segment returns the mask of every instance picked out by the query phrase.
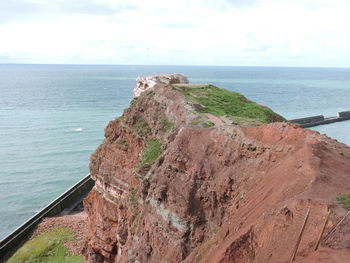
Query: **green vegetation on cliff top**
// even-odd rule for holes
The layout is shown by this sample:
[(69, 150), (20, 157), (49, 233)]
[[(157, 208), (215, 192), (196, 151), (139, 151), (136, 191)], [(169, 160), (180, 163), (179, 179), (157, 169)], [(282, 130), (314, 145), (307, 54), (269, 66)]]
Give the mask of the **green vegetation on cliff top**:
[(174, 84), (173, 87), (182, 93), (185, 97), (193, 106), (196, 111), (202, 113), (209, 113), (218, 116), (225, 116), (238, 123), (249, 121), (253, 122), (256, 121), (263, 123), (267, 123), (281, 121), (285, 121), (285, 119), (267, 107), (258, 104), (247, 99), (241, 94), (223, 89), (207, 84)]
[(75, 255), (69, 255), (68, 250), (64, 247), (64, 243), (66, 242), (75, 240), (75, 237), (72, 232), (69, 228), (56, 228), (48, 232), (44, 232), (32, 239), (24, 243), (16, 252), (6, 263), (61, 263), (83, 263), (85, 259), (81, 256)]

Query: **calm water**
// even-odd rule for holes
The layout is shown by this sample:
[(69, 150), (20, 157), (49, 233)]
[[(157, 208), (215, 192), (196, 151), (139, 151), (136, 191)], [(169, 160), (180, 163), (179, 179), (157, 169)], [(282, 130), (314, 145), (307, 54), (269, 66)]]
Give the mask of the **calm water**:
[[(136, 76), (176, 72), (187, 75), (191, 82), (211, 83), (224, 88), (240, 92), (250, 99), (267, 106), (289, 119), (321, 114), (332, 117), (339, 111), (350, 110), (350, 69), (279, 68), (269, 68), (155, 66), (95, 66), (61, 65), (0, 65), (0, 239), (6, 235), (50, 201), (88, 173), (89, 156), (103, 140), (103, 130), (108, 121), (120, 115), (131, 99)], [(350, 145), (350, 121), (320, 127), (316, 129)]]

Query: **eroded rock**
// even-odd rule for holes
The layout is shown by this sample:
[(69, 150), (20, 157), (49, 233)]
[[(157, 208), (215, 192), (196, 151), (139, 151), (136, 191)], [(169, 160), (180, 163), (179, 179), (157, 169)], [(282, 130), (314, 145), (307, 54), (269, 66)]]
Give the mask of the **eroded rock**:
[[(88, 231), (85, 256), (88, 262), (190, 263), (267, 262), (274, 263), (289, 262), (301, 223), (308, 208), (312, 209), (304, 238), (297, 255), (298, 260), (311, 254), (328, 210), (333, 209), (328, 230), (346, 213), (335, 201), (337, 195), (348, 191), (350, 183), (350, 148), (311, 130), (303, 129), (296, 125), (281, 122), (255, 126), (261, 122), (237, 116), (216, 116), (208, 118), (208, 114), (216, 114), (203, 104), (198, 110), (193, 100), (187, 98), (183, 88), (171, 85), (172, 78), (165, 76), (141, 78), (138, 83), (154, 83), (152, 92), (141, 93), (146, 87), (139, 88), (136, 93), (137, 98), (121, 117), (110, 122), (105, 129), (105, 141), (91, 157), (90, 169), (92, 178), (97, 182), (85, 201), (85, 209), (88, 215)], [(280, 116), (247, 100), (239, 99), (273, 120), (284, 120)], [(216, 92), (213, 86), (195, 86), (195, 96), (207, 96), (205, 89)], [(340, 231), (342, 240), (350, 237), (347, 231)], [(187, 81), (187, 79), (173, 78), (177, 81)], [(245, 125), (237, 125), (238, 121)]]
[(157, 86), (157, 85), (161, 85), (165, 86), (173, 84), (181, 84), (179, 83), (185, 84), (189, 83), (187, 77), (181, 74), (167, 74), (165, 75), (161, 75), (144, 77), (140, 77), (136, 79), (137, 84), (133, 91), (133, 97), (135, 98), (140, 96), (142, 92), (153, 88)]

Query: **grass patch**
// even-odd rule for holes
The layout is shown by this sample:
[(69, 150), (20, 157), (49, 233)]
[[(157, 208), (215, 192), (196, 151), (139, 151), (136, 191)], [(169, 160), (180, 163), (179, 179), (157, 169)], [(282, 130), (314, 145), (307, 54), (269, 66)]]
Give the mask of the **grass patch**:
[(212, 85), (208, 84), (172, 84), (173, 87), (178, 88), (189, 88), (193, 89), (204, 88)]
[(215, 124), (213, 122), (209, 121), (207, 122), (203, 122), (202, 125), (203, 128), (209, 128), (215, 126)]
[(33, 239), (26, 242), (24, 244), (21, 248), (17, 250), (15, 254), (6, 262), (9, 263), (53, 263), (84, 263), (84, 259), (82, 256), (74, 255), (69, 255), (67, 250), (63, 244), (68, 241), (72, 241), (75, 240), (75, 237), (70, 229), (66, 228), (56, 228), (51, 231), (42, 233), (38, 236)]
[(146, 137), (151, 131), (151, 129), (148, 124), (143, 118), (139, 117), (136, 122), (133, 126), (135, 133), (141, 137)]
[(154, 89), (149, 89), (143, 92), (143, 93), (148, 96), (153, 96), (155, 94)]
[(338, 196), (337, 197), (336, 199), (338, 203), (342, 204), (342, 205), (345, 209), (350, 210), (350, 193), (348, 194), (342, 194)]
[(168, 121), (167, 118), (165, 118), (165, 117), (161, 119), (160, 123), (162, 127), (162, 132), (166, 133), (173, 129), (173, 127), (176, 125), (173, 123)]
[(159, 139), (154, 138), (148, 140), (147, 143), (146, 149), (144, 150), (142, 159), (139, 166), (140, 167), (147, 163), (149, 164), (153, 164), (158, 158), (161, 155), (162, 151), (162, 146), (159, 140)]
[(139, 101), (140, 101), (140, 97), (136, 97), (138, 98), (133, 98), (130, 104), (130, 107), (136, 107)]
[(193, 121), (192, 120), (191, 125), (199, 125), (204, 128), (209, 128), (215, 126), (215, 124), (213, 122), (209, 121)]
[(127, 141), (122, 139), (119, 139), (114, 142), (116, 143), (118, 148), (124, 151), (127, 151), (128, 148)]
[(203, 113), (209, 113), (217, 116), (238, 117), (243, 118), (246, 122), (247, 119), (256, 120), (262, 123), (267, 123), (279, 121), (285, 121), (285, 119), (268, 108), (260, 105), (247, 99), (241, 94), (218, 88), (212, 85), (204, 84), (176, 84), (172, 86), (181, 92), (185, 96), (186, 100), (195, 105), (194, 109), (198, 112)]
[(117, 144), (124, 145), (126, 144), (126, 140), (122, 140), (120, 139), (116, 141)]
[(136, 206), (138, 201), (137, 196), (137, 189), (133, 188), (131, 188), (129, 192), (128, 198), (130, 203), (133, 205), (131, 206)]

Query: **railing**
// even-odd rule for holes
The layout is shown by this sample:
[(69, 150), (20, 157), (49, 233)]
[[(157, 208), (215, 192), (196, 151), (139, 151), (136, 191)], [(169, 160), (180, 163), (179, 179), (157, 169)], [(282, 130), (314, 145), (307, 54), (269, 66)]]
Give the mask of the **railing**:
[(6, 237), (0, 241), (0, 262), (2, 262), (2, 259), (9, 253), (13, 251), (22, 243), (40, 221), (42, 218), (55, 216), (67, 210), (69, 211), (73, 209), (77, 206), (93, 187), (94, 181), (90, 177), (90, 173), (66, 191), (29, 219), (11, 233)]

